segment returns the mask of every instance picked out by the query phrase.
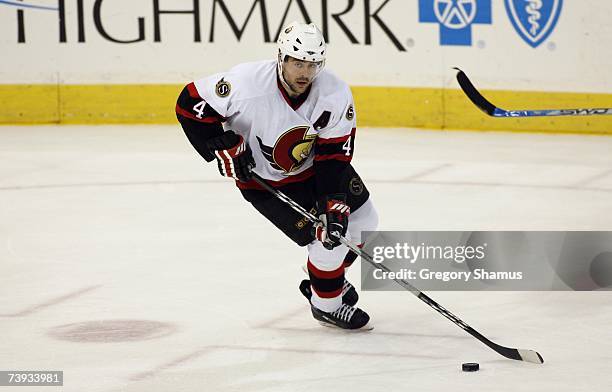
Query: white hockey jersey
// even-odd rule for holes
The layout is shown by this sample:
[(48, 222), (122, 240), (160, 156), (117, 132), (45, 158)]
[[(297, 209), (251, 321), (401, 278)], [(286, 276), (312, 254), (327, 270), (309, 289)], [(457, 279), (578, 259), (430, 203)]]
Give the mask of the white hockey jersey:
[[(231, 130), (243, 136), (251, 148), (256, 163), (255, 172), (276, 186), (291, 182), (300, 181), (313, 175), (313, 160), (332, 160), (351, 161), (353, 152), (356, 121), (353, 99), (349, 86), (325, 68), (315, 79), (309, 91), (302, 101), (293, 104), (278, 81), (276, 60), (241, 64), (225, 72), (216, 74), (194, 82), (190, 91), (192, 97), (196, 91), (201, 100), (193, 107), (192, 118), (201, 118), (207, 104), (222, 117), (224, 130)], [(241, 188), (248, 187), (244, 184), (237, 183)]]

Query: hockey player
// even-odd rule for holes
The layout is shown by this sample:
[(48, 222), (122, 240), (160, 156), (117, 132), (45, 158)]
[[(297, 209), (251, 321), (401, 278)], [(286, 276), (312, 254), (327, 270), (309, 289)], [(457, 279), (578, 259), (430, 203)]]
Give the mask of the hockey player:
[[(368, 314), (355, 306), (358, 299), (357, 291), (345, 278), (345, 271), (357, 257), (338, 241), (341, 235), (356, 242), (360, 241), (362, 231), (377, 229), (378, 217), (366, 187), (350, 163), (354, 152), (356, 117), (352, 95), (347, 84), (325, 68), (326, 44), (322, 34), (315, 25), (293, 22), (282, 31), (278, 40), (277, 60), (240, 64), (229, 70), (188, 84), (180, 94), (176, 108), (177, 117), (190, 142), (201, 156), (208, 162), (216, 160), (221, 175), (234, 178), (244, 198), (279, 229), (300, 246), (307, 247), (309, 280), (304, 280), (300, 286), (302, 293), (309, 299), (313, 316), (322, 323), (346, 329), (364, 329), (369, 320)], [(306, 209), (317, 213), (323, 223), (315, 226), (252, 180), (252, 171), (266, 180), (268, 184), (280, 190)]]

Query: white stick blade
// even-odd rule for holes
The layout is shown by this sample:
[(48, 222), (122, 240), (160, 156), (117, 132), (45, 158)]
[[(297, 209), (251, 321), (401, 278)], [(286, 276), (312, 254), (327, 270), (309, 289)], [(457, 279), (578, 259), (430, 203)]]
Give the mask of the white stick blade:
[(530, 350), (518, 349), (519, 354), (521, 357), (523, 361), (540, 364), (542, 364), (544, 361), (541, 355), (535, 351), (534, 350)]

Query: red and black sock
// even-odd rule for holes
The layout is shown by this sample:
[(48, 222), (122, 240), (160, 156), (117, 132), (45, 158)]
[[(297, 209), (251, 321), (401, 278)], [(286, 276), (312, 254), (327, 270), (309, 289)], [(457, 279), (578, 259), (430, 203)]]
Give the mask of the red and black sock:
[(344, 282), (344, 265), (341, 265), (338, 269), (331, 271), (324, 271), (320, 270), (312, 264), (309, 259), (307, 265), (313, 291), (321, 298), (334, 298), (341, 295)]

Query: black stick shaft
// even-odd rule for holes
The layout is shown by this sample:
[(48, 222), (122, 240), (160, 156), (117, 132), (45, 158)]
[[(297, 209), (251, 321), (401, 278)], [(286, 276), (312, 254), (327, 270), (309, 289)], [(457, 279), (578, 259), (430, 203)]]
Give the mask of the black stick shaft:
[[(406, 289), (432, 308), (455, 324), (480, 341), (501, 355), (513, 360), (530, 360), (522, 357), (519, 350), (498, 345), (485, 337), (466, 323), (408, 282), (402, 279), (392, 279), (398, 284)], [(319, 219), (282, 192), (272, 187), (261, 177), (253, 172), (253, 180), (269, 192), (284, 202), (307, 219), (313, 223), (320, 223)], [(341, 243), (345, 245), (375, 268), (382, 270), (386, 272), (391, 272), (390, 269), (382, 264), (376, 263), (369, 254), (349, 241), (345, 237), (341, 237)], [(539, 364), (543, 362), (542, 358), (539, 354), (535, 353), (540, 360)], [(522, 350), (526, 352), (532, 350)]]

